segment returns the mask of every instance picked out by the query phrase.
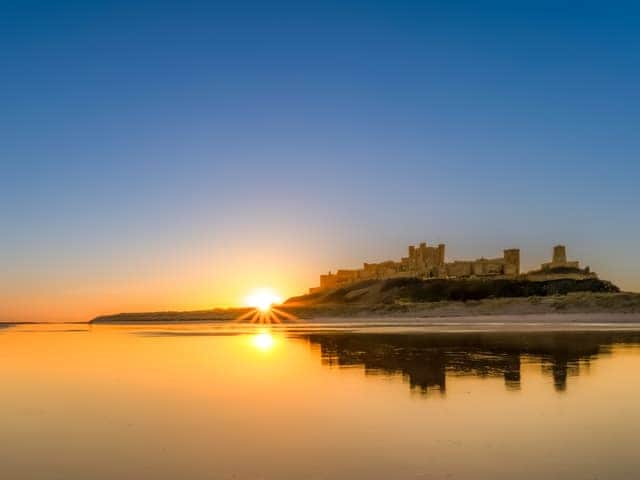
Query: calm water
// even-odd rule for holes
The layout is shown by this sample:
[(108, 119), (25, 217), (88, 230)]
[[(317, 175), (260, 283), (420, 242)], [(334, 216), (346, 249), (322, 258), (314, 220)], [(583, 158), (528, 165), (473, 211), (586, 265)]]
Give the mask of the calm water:
[(626, 479), (640, 478), (640, 334), (631, 332), (533, 333), (428, 333), (379, 328), (351, 328), (235, 329), (210, 325), (125, 327), (52, 325), (0, 328), (0, 415), (0, 479), (55, 479), (279, 479)]

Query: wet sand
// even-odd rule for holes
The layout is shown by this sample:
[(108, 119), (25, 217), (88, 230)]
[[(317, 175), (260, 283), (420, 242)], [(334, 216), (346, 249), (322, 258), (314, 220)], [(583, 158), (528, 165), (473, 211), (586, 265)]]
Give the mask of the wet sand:
[(352, 317), (322, 317), (305, 319), (304, 322), (316, 324), (331, 323), (370, 323), (432, 325), (497, 325), (501, 326), (544, 325), (548, 326), (561, 325), (567, 326), (588, 325), (626, 325), (631, 326), (636, 325), (640, 326), (640, 314), (636, 313), (627, 314), (615, 313), (579, 313), (575, 314), (540, 314), (506, 315), (439, 316), (429, 317), (393, 316), (389, 315), (377, 316), (373, 315)]

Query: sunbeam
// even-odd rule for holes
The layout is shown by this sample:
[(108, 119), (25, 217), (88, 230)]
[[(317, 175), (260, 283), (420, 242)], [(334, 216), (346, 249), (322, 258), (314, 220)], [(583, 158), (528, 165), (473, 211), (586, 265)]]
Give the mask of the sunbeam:
[(296, 323), (301, 322), (301, 319), (292, 313), (282, 310), (282, 307), (277, 309), (272, 307), (266, 311), (256, 308), (245, 313), (234, 319), (233, 323), (265, 324), (273, 324)]

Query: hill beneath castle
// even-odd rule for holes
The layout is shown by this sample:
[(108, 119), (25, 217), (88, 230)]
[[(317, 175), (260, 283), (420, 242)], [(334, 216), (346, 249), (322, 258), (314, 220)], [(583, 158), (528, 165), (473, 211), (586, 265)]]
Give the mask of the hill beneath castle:
[(383, 280), (369, 280), (358, 282), (339, 288), (324, 290), (289, 299), (285, 304), (292, 305), (333, 305), (337, 304), (348, 305), (353, 304), (370, 305), (451, 301), (473, 301), (496, 298), (541, 297), (589, 292), (602, 293), (619, 293), (619, 288), (610, 282), (595, 278), (583, 279), (561, 279), (541, 281), (506, 279), (468, 279), (462, 280), (440, 279), (423, 280), (416, 278), (396, 278)]
[(424, 318), (443, 317), (462, 317), (504, 315), (514, 316), (536, 314), (540, 315), (570, 313), (577, 314), (611, 314), (640, 313), (640, 294), (624, 292), (610, 282), (595, 278), (585, 279), (562, 279), (541, 281), (502, 279), (471, 279), (465, 280), (399, 278), (383, 280), (368, 280), (343, 287), (291, 298), (283, 305), (303, 317), (344, 317), (391, 316)]

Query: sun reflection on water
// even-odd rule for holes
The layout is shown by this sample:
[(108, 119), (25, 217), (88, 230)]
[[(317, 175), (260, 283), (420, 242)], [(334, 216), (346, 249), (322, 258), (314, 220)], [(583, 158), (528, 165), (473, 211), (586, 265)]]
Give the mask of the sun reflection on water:
[(251, 337), (251, 342), (254, 347), (259, 350), (264, 351), (268, 351), (272, 350), (275, 344), (275, 339), (270, 333), (266, 331), (261, 332), (256, 334)]

